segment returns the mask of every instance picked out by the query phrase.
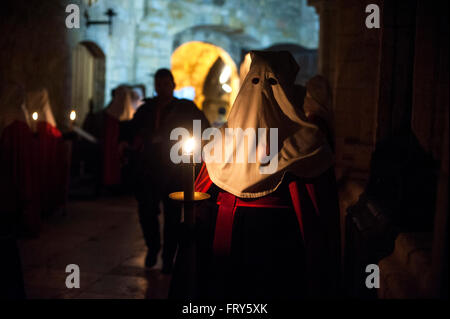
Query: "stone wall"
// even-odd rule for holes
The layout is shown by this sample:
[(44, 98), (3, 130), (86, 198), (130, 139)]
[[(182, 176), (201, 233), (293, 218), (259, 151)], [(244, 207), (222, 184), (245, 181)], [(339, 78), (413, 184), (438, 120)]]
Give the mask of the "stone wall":
[(135, 1), (99, 0), (88, 9), (91, 17), (106, 18), (103, 14), (107, 8), (112, 8), (119, 14), (114, 19), (113, 36), (108, 36), (107, 27), (95, 26), (83, 31), (83, 38), (97, 43), (104, 51), (107, 58), (106, 92), (104, 96), (108, 98), (109, 90), (120, 83), (126, 82), (146, 84), (148, 95), (153, 95), (153, 81), (152, 76), (159, 67), (171, 67), (171, 55), (178, 46), (190, 41), (202, 41), (217, 45), (229, 53), (237, 65), (242, 61), (242, 49), (264, 48), (277, 43), (291, 43), (314, 49), (318, 47), (318, 18), (313, 8), (307, 6), (306, 0), (279, 1), (269, 0), (230, 0), (226, 1), (198, 0), (181, 1), (167, 0), (141, 0)]
[[(406, 262), (394, 256), (381, 263), (385, 287), (380, 292), (379, 297), (392, 298), (443, 296), (448, 283), (448, 245), (448, 194), (448, 170), (448, 112), (449, 102), (448, 85), (449, 81), (448, 64), (448, 2), (431, 2), (424, 0), (367, 1), (353, 0), (309, 0), (310, 4), (315, 6), (320, 16), (319, 72), (325, 75), (332, 84), (334, 99), (336, 150), (336, 171), (339, 180), (342, 218), (346, 213), (347, 207), (356, 201), (363, 190), (370, 171), (372, 153), (378, 143), (385, 141), (404, 141), (397, 148), (400, 154), (386, 154), (385, 172), (401, 158), (395, 173), (399, 173), (401, 194), (397, 196), (396, 217), (404, 213), (403, 226), (415, 217), (409, 205), (419, 205), (423, 217), (420, 221), (425, 229), (428, 220), (435, 220), (433, 232), (425, 235), (433, 239), (426, 249), (427, 258), (420, 256), (420, 262)], [(373, 2), (381, 8), (381, 29), (369, 29), (365, 27), (365, 7)], [(417, 245), (402, 245), (400, 236), (397, 253), (407, 253)], [(430, 171), (427, 160), (431, 158), (437, 164)], [(426, 258), (427, 275), (419, 264)], [(437, 185), (426, 184), (437, 177)], [(421, 153), (415, 151), (417, 140)], [(410, 163), (414, 163), (409, 174), (407, 170)], [(418, 239), (419, 247), (425, 240)], [(412, 175), (420, 177), (413, 181)], [(426, 188), (418, 191), (425, 183)]]
[[(105, 103), (110, 102), (110, 93), (112, 89), (123, 83), (134, 83), (136, 78), (135, 73), (135, 66), (136, 54), (141, 53), (136, 51), (137, 35), (137, 31), (138, 25), (142, 18), (144, 13), (144, 0), (123, 1), (119, 0), (101, 0), (90, 6), (82, 4), (82, 21), (80, 30), (82, 41), (91, 41), (98, 45), (103, 51), (106, 57), (106, 68)], [(91, 25), (87, 27), (84, 12), (88, 12), (90, 20), (96, 20), (105, 21), (108, 17), (104, 14), (110, 7), (117, 15), (113, 19), (111, 34), (107, 25)]]

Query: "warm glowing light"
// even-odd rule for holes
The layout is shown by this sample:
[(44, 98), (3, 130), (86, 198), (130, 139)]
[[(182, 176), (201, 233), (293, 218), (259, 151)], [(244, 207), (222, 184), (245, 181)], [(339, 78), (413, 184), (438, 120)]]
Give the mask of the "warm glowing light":
[(195, 147), (195, 140), (194, 138), (190, 138), (184, 143), (183, 148), (183, 152), (186, 154), (192, 154)]
[(37, 112), (33, 112), (32, 114), (32, 118), (35, 122), (38, 118), (38, 113)]
[(231, 93), (232, 91), (232, 89), (230, 85), (226, 84), (222, 84), (222, 89), (227, 93)]
[[(196, 41), (192, 41), (183, 44), (174, 51), (171, 58), (171, 70), (175, 79), (176, 85), (175, 91), (187, 87), (192, 87), (195, 91), (194, 101), (198, 108), (202, 110), (209, 121), (213, 123), (217, 121), (218, 116), (216, 103), (210, 99), (216, 99), (212, 96), (217, 93), (224, 93), (219, 99), (223, 100), (223, 107), (228, 111), (231, 107), (237, 95), (239, 87), (239, 75), (237, 71), (235, 63), (228, 53), (221, 48), (212, 44)], [(232, 87), (231, 93), (225, 93), (221, 87), (225, 83)], [(224, 64), (218, 63), (220, 67), (212, 69), (219, 57)], [(228, 67), (231, 72), (228, 80), (226, 76)], [(220, 84), (220, 77), (223, 72), (222, 79), (227, 81)], [(215, 92), (214, 85), (216, 85), (219, 92)], [(208, 89), (207, 93), (204, 89)], [(210, 82), (215, 80), (215, 83)]]
[(70, 113), (70, 120), (73, 121), (76, 119), (76, 113), (73, 109)]
[(239, 73), (240, 81), (241, 85), (244, 82), (245, 78), (249, 71), (251, 63), (251, 57), (250, 53), (247, 53), (245, 56), (244, 60), (241, 64)]
[(219, 82), (222, 84), (226, 83), (230, 78), (231, 74), (231, 67), (227, 65), (226, 65), (223, 70), (219, 78)]

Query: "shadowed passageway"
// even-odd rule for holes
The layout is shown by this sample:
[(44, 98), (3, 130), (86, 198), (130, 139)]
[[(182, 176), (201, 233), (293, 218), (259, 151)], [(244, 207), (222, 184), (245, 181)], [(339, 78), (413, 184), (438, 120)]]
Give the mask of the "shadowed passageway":
[[(39, 238), (35, 239), (24, 239), (19, 242), (21, 254), (27, 298), (107, 298), (111, 299), (130, 298), (139, 298), (161, 299), (167, 297), (170, 275), (160, 274), (161, 262), (151, 269), (143, 268), (146, 251), (138, 219), (135, 200), (129, 196), (120, 198), (102, 198), (95, 201), (71, 201), (68, 205), (67, 216), (56, 216), (45, 222)], [(67, 289), (65, 284), (66, 278), (69, 274), (64, 271), (68, 264), (77, 264), (80, 268), (80, 288)]]

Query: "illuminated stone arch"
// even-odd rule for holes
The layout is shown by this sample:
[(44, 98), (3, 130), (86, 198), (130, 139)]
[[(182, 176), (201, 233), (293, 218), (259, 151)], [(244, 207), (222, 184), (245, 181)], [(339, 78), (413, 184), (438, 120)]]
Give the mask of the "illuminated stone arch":
[[(239, 87), (239, 77), (235, 62), (225, 50), (213, 44), (197, 41), (192, 41), (179, 46), (173, 53), (171, 59), (171, 69), (175, 79), (176, 85), (175, 91), (188, 87), (193, 87), (195, 91), (195, 96), (194, 101), (199, 108), (202, 109), (208, 119), (212, 123), (224, 120), (236, 97)], [(229, 68), (229, 77), (220, 79), (226, 68)], [(219, 108), (225, 108), (225, 113), (220, 115)], [(223, 85), (229, 85), (230, 92), (226, 92), (228, 87), (224, 89)]]
[(198, 41), (212, 44), (221, 48), (227, 52), (233, 60), (236, 65), (239, 65), (243, 58), (243, 52), (252, 49), (257, 49), (261, 47), (259, 41), (245, 33), (244, 30), (221, 25), (199, 25), (197, 26), (189, 27), (175, 34), (173, 38), (173, 50), (174, 50), (183, 44), (194, 41)]

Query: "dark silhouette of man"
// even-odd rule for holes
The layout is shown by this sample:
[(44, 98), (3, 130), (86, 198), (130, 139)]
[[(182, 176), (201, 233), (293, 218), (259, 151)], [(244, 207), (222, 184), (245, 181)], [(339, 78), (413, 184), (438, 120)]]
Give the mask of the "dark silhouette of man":
[(160, 210), (160, 201), (163, 201), (164, 213), (163, 250), (162, 254), (163, 264), (162, 273), (171, 273), (177, 247), (178, 233), (178, 227), (180, 222), (181, 206), (167, 197), (170, 192), (182, 190), (180, 165), (173, 164), (170, 159), (170, 149), (177, 141), (170, 141), (170, 132), (177, 127), (184, 127), (192, 133), (193, 120), (201, 120), (202, 130), (209, 126), (207, 119), (192, 101), (175, 98), (173, 94), (175, 83), (172, 73), (167, 69), (159, 69), (154, 75), (154, 85), (157, 96), (149, 99), (145, 99), (143, 104), (135, 114), (132, 121), (135, 176), (135, 193), (138, 204), (138, 212), (143, 233), (148, 249), (145, 264), (149, 268), (155, 265), (157, 260), (157, 255), (160, 249), (160, 229), (158, 217)]

